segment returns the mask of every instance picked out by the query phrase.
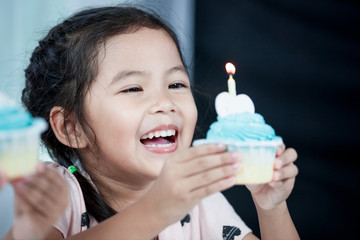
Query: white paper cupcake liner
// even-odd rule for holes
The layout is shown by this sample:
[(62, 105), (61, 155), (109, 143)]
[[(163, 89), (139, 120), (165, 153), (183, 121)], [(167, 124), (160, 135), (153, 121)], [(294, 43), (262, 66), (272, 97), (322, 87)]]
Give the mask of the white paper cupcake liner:
[(207, 144), (221, 143), (227, 145), (227, 151), (236, 151), (240, 152), (241, 156), (242, 170), (237, 174), (236, 179), (237, 184), (257, 184), (266, 183), (271, 181), (273, 176), (273, 170), (277, 147), (283, 143), (282, 139), (279, 137), (275, 139), (270, 141), (251, 141), (245, 142), (226, 140), (212, 140), (202, 139), (193, 141), (193, 146), (197, 146)]
[(35, 170), (38, 160), (39, 141), (41, 133), (47, 128), (46, 122), (42, 119), (38, 118), (34, 118), (31, 126), (24, 128), (12, 130), (8, 130), (0, 131), (0, 165), (9, 180), (13, 179), (31, 172)]

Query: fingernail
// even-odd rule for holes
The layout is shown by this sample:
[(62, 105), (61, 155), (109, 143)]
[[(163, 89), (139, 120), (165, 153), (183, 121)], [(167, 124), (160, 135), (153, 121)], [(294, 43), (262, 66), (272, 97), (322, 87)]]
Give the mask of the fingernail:
[(24, 181), (20, 181), (22, 180), (19, 181), (14, 184), (15, 189), (17, 190), (21, 190), (25, 184)]
[(237, 160), (239, 156), (239, 153), (235, 152), (233, 152), (231, 153), (231, 157), (233, 160)]
[(275, 172), (274, 175), (274, 181), (276, 181), (280, 179), (280, 173), (279, 172)]
[(233, 177), (229, 177), (225, 180), (230, 184), (236, 183), (235, 182), (235, 178)]
[(38, 164), (37, 169), (39, 173), (41, 173), (45, 172), (45, 168), (44, 164), (40, 164), (42, 163)]
[(23, 182), (28, 182), (32, 180), (33, 179), (33, 175), (31, 174), (32, 175), (27, 175), (23, 177)]
[(283, 160), (281, 159), (277, 159), (277, 163), (279, 167), (282, 167), (283, 165)]
[(240, 163), (235, 163), (233, 164), (232, 165), (233, 170), (234, 169), (238, 169), (240, 167)]
[(221, 143), (217, 144), (218, 149), (221, 150), (225, 150), (226, 149), (226, 145)]
[(277, 154), (278, 154), (282, 153), (285, 149), (285, 147), (286, 146), (283, 145), (279, 146), (276, 150)]

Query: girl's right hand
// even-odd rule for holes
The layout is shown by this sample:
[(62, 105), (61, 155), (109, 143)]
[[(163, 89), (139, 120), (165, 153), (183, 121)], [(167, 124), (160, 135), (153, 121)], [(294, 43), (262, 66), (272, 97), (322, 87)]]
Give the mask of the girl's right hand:
[(201, 199), (216, 192), (222, 191), (235, 185), (235, 176), (240, 170), (239, 154), (234, 152), (226, 152), (226, 147), (222, 144), (210, 144), (190, 148), (168, 160), (165, 163), (159, 177), (150, 191), (147, 197), (156, 198), (152, 201), (160, 214), (170, 224), (182, 219)]

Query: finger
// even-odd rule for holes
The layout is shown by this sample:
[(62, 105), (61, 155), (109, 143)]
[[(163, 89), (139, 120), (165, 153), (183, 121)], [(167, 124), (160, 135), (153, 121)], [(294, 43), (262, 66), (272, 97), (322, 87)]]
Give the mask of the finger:
[(15, 186), (19, 183), (24, 180), (25, 176), (21, 176), (21, 177), (14, 178), (9, 180), (9, 182), (14, 188), (15, 190)]
[(46, 169), (43, 173), (43, 174), (46, 179), (53, 187), (59, 191), (63, 191), (68, 189), (68, 186), (66, 180), (54, 169), (48, 168), (44, 168)]
[[(21, 215), (24, 213), (30, 213), (33, 211), (31, 207), (23, 198), (21, 194), (19, 194), (19, 191), (16, 191), (15, 193), (15, 197), (14, 201), (15, 205), (15, 215)], [(20, 182), (18, 182), (15, 188), (15, 185), (13, 185), (15, 190), (16, 187), (17, 188), (22, 188), (18, 185), (20, 185)]]
[(224, 179), (230, 179), (236, 175), (241, 169), (241, 168), (240, 164), (236, 164), (234, 165), (230, 165), (220, 166), (197, 174), (189, 177), (185, 180), (184, 184), (185, 184), (189, 187), (190, 191), (194, 191), (200, 188), (203, 188), (214, 183)]
[(293, 187), (294, 185), (295, 179), (293, 178), (289, 178), (291, 179), (287, 179), (280, 181), (273, 181), (269, 183), (269, 186), (273, 188), (280, 188), (289, 184)]
[(283, 153), (286, 148), (285, 144), (281, 144), (281, 145), (277, 147), (276, 152), (276, 156), (278, 156)]
[(183, 167), (184, 167), (184, 176), (190, 176), (201, 173), (201, 172), (205, 172), (213, 168), (214, 168), (227, 165), (232, 165), (233, 168), (237, 167), (237, 165), (241, 165), (240, 160), (240, 153), (238, 152), (227, 152), (223, 153), (220, 153), (208, 156), (197, 158), (192, 161), (188, 161)]
[(47, 168), (45, 164), (46, 163), (39, 163), (36, 167), (36, 171), (37, 173), (41, 173), (45, 172)]
[(37, 167), (37, 171), (36, 178), (36, 184), (44, 193), (53, 196), (54, 191), (58, 196), (60, 192), (61, 193), (67, 192), (68, 187), (67, 183), (61, 175), (54, 169), (47, 167), (43, 164), (39, 164)]
[(210, 195), (217, 192), (223, 191), (235, 185), (236, 181), (236, 177), (234, 176), (230, 176), (222, 179), (219, 179), (207, 185), (193, 189), (192, 194), (193, 194), (195, 199), (200, 199)]
[(35, 188), (25, 180), (25, 181), (19, 183), (17, 187), (17, 191), (16, 192), (20, 200), (24, 201), (23, 202), (24, 209), (28, 212), (35, 212), (45, 218), (47, 217), (47, 211), (43, 209), (47, 209), (46, 206), (48, 206), (46, 199), (48, 199), (47, 197), (43, 195), (41, 191), (38, 190), (40, 189)]
[(268, 183), (270, 187), (274, 188), (278, 188), (282, 186), (283, 185), (283, 181), (273, 181)]
[(283, 160), (279, 158), (276, 158), (274, 164), (274, 170), (278, 169), (282, 169), (281, 168), (283, 165)]
[(274, 166), (275, 169), (279, 169), (287, 165), (296, 161), (298, 156), (296, 150), (292, 148), (288, 148), (280, 155), (276, 158)]
[(226, 145), (220, 143), (218, 144), (209, 144), (193, 147), (192, 147), (184, 153), (181, 157), (182, 161), (188, 161), (194, 158), (195, 158), (208, 155), (224, 152), (226, 151)]
[(43, 187), (42, 192), (46, 195), (48, 200), (52, 203), (54, 210), (57, 209), (63, 209), (67, 206), (68, 202), (68, 185), (64, 178), (54, 169), (46, 167), (46, 165), (40, 165), (38, 170), (40, 171), (39, 177)]
[(296, 177), (298, 173), (298, 169), (296, 165), (292, 164), (287, 165), (287, 166), (280, 169), (274, 171), (273, 176), (273, 181), (281, 181), (285, 179), (294, 178)]

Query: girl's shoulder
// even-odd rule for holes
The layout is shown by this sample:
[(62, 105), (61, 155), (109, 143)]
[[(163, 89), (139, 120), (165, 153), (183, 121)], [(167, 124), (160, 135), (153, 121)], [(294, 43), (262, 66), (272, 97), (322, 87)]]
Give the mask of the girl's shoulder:
[(44, 162), (43, 164), (48, 168), (54, 169), (56, 171), (63, 177), (67, 179), (69, 178), (70, 180), (73, 176), (76, 179), (66, 168), (62, 166), (57, 163), (53, 162)]
[(44, 162), (45, 166), (49, 168), (54, 169), (59, 175), (65, 179), (69, 186), (70, 195), (73, 192), (80, 192), (82, 197), (82, 193), (81, 188), (77, 179), (68, 169), (63, 166), (59, 165), (58, 163), (52, 162)]
[[(78, 181), (74, 174), (69, 171), (68, 169), (63, 166), (59, 165), (58, 163), (52, 162), (44, 162), (45, 166), (49, 168), (53, 169), (58, 172), (60, 176), (61, 176), (66, 180), (69, 185), (70, 189), (70, 192), (74, 191), (78, 191), (82, 192)], [(91, 182), (90, 176), (86, 173), (87, 172), (77, 170), (82, 175), (90, 182)]]

